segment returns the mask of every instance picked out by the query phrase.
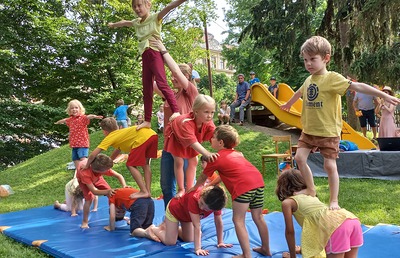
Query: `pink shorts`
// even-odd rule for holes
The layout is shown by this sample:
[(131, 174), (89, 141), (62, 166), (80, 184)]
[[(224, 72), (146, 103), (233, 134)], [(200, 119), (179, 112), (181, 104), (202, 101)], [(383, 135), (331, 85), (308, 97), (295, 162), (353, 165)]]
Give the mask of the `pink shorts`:
[(126, 163), (127, 166), (145, 166), (146, 164), (147, 159), (152, 158), (157, 158), (158, 144), (158, 135), (152, 135), (148, 140), (138, 147), (131, 150), (129, 154), (128, 159)]
[(363, 245), (363, 236), (362, 229), (360, 223), (358, 219), (346, 219), (334, 232), (328, 242), (325, 248), (326, 254), (336, 254), (343, 253), (347, 252), (351, 250), (351, 248), (355, 248), (359, 247)]
[(316, 147), (318, 147), (320, 152), (323, 156), (324, 158), (333, 159), (338, 159), (339, 149), (340, 137), (324, 137), (309, 135), (302, 132), (300, 137), (298, 141), (298, 148), (303, 148), (312, 149)]

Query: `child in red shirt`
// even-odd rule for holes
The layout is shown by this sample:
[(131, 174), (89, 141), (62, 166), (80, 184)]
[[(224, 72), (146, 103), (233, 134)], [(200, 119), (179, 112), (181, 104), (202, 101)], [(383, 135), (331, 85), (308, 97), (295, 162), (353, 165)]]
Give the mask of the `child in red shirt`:
[(72, 159), (77, 170), (79, 162), (88, 157), (89, 145), (89, 137), (88, 130), (87, 126), (89, 125), (91, 119), (100, 119), (104, 117), (96, 115), (85, 115), (85, 109), (82, 104), (79, 100), (74, 99), (69, 102), (66, 111), (69, 116), (68, 118), (64, 118), (54, 123), (57, 124), (66, 124), (69, 128), (69, 143), (72, 150)]
[(170, 152), (174, 159), (174, 170), (178, 188), (176, 198), (183, 196), (185, 192), (184, 181), (184, 170), (183, 172), (184, 159), (188, 159), (188, 166), (186, 170), (186, 188), (190, 189), (193, 185), (195, 177), (197, 164), (197, 156), (200, 152), (206, 159), (215, 159), (217, 155), (211, 153), (203, 147), (200, 143), (211, 139), (215, 126), (212, 120), (215, 112), (215, 100), (209, 96), (200, 94), (195, 99), (192, 108), (193, 112), (179, 116), (175, 120), (171, 122), (171, 126), (166, 129), (165, 140), (166, 151)]
[[(178, 233), (181, 239), (186, 242), (190, 242), (194, 241), (194, 252), (198, 255), (208, 255), (209, 251), (201, 248), (201, 229), (200, 220), (214, 213), (214, 218), (217, 234), (218, 247), (221, 248), (232, 247), (232, 244), (227, 244), (223, 243), (223, 224), (221, 216), (221, 210), (226, 204), (226, 195), (223, 189), (218, 186), (209, 186), (197, 189), (184, 195), (180, 199), (172, 198), (167, 207), (164, 222), (157, 227), (154, 227), (150, 229), (161, 241), (164, 245), (175, 245), (178, 238)], [(179, 223), (181, 226), (181, 230), (179, 230)]]
[(220, 178), (230, 193), (232, 198), (233, 221), (235, 226), (235, 230), (239, 240), (243, 254), (235, 257), (251, 257), (250, 245), (245, 223), (245, 214), (250, 207), (252, 217), (258, 229), (262, 244), (261, 247), (253, 248), (253, 251), (257, 252), (265, 256), (271, 256), (269, 244), (269, 237), (268, 228), (262, 213), (264, 198), (264, 182), (261, 174), (256, 167), (251, 164), (241, 153), (233, 149), (239, 144), (239, 136), (236, 130), (230, 125), (222, 125), (217, 127), (211, 140), (211, 147), (219, 152), (218, 159), (212, 162), (202, 162), (203, 172), (198, 179), (194, 188), (201, 186), (215, 171), (218, 171)]
[(115, 177), (118, 179), (122, 186), (122, 187), (126, 187), (126, 183), (124, 178), (122, 175), (111, 169), (113, 166), (113, 162), (109, 156), (103, 154), (99, 154), (90, 165), (89, 168), (85, 169), (84, 168), (86, 164), (86, 160), (82, 161), (78, 166), (77, 178), (81, 189), (83, 193), (85, 201), (83, 208), (83, 217), (82, 221), (81, 228), (89, 228), (88, 222), (88, 218), (91, 204), (95, 197), (95, 195), (103, 195), (112, 196), (114, 193), (114, 191), (103, 178), (103, 175)]

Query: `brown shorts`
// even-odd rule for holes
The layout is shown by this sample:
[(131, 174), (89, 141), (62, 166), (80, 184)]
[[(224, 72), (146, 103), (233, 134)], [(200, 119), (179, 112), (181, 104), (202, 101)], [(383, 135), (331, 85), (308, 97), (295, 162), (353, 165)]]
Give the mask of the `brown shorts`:
[(324, 137), (309, 135), (302, 132), (300, 137), (298, 141), (298, 148), (303, 148), (312, 149), (316, 147), (317, 147), (324, 158), (332, 159), (336, 159), (338, 158), (340, 138), (339, 136), (335, 137)]

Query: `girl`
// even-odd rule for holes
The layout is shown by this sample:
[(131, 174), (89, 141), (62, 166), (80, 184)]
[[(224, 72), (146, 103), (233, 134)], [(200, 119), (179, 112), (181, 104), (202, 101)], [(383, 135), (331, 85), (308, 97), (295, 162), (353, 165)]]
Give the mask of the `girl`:
[[(396, 137), (396, 126), (395, 121), (394, 114), (396, 107), (395, 105), (391, 104), (386, 101), (382, 99), (380, 103), (377, 108), (377, 114), (381, 113), (380, 123), (379, 128), (379, 136), (380, 138), (387, 137)], [(388, 86), (385, 86), (382, 91), (389, 95), (394, 96), (392, 89)]]
[(230, 114), (230, 108), (227, 104), (225, 100), (222, 100), (220, 104), (219, 115), (218, 113), (219, 124), (229, 124)]
[[(184, 178), (186, 176), (186, 188), (190, 189), (193, 185), (195, 177), (197, 164), (197, 156), (200, 152), (206, 160), (211, 161), (217, 158), (217, 154), (208, 152), (200, 143), (204, 141), (208, 141), (212, 138), (215, 127), (213, 120), (215, 109), (215, 100), (209, 96), (201, 94), (195, 98), (192, 109), (194, 110), (188, 114), (178, 116), (171, 124), (166, 133), (165, 144), (166, 150), (172, 154), (174, 161), (174, 169), (178, 190), (175, 197), (177, 198), (181, 197), (185, 193)], [(188, 159), (188, 163), (185, 176), (183, 171), (184, 159)]]
[(158, 13), (150, 14), (151, 4), (151, 0), (132, 0), (132, 8), (138, 17), (138, 18), (132, 21), (123, 20), (115, 23), (110, 23), (107, 25), (111, 28), (122, 27), (134, 27), (139, 40), (138, 46), (140, 54), (142, 55), (142, 77), (145, 121), (136, 128), (138, 130), (144, 127), (151, 128), (151, 122), (153, 98), (153, 81), (156, 81), (157, 84), (171, 108), (174, 114), (171, 117), (172, 120), (179, 115), (179, 108), (174, 97), (174, 94), (167, 82), (165, 72), (162, 55), (167, 52), (160, 52), (149, 44), (149, 39), (152, 38), (161, 39), (161, 20), (171, 11), (187, 0), (176, 0), (167, 5), (167, 6)]
[(69, 128), (69, 143), (72, 150), (72, 159), (74, 163), (76, 170), (80, 161), (88, 157), (89, 145), (89, 135), (87, 126), (89, 125), (91, 119), (102, 119), (104, 116), (92, 115), (85, 115), (85, 109), (82, 104), (79, 100), (74, 99), (69, 102), (66, 111), (69, 116), (68, 118), (64, 118), (54, 123), (57, 124), (66, 124)]
[(357, 258), (358, 249), (363, 243), (363, 238), (361, 226), (357, 217), (353, 214), (345, 209), (333, 210), (329, 210), (328, 206), (321, 202), (317, 197), (313, 197), (302, 193), (307, 187), (303, 178), (299, 170), (293, 169), (282, 172), (277, 182), (276, 194), (282, 203), (282, 210), (284, 217), (286, 227), (285, 234), (290, 253), (284, 253), (282, 257), (296, 257), (295, 236), (292, 215), (293, 215), (302, 228), (301, 249), (302, 257), (306, 258), (323, 255), (324, 248), (328, 258), (338, 257), (353, 258)]
[[(194, 250), (197, 255), (208, 255), (209, 251), (201, 248), (201, 229), (200, 220), (214, 213), (214, 220), (217, 234), (218, 248), (223, 248), (232, 247), (232, 244), (227, 244), (223, 243), (223, 224), (221, 214), (221, 209), (225, 207), (227, 198), (223, 189), (218, 186), (209, 186), (204, 188), (199, 188), (191, 192), (184, 195), (179, 199), (171, 199), (167, 207), (165, 215), (165, 219), (163, 223), (157, 227), (153, 227), (150, 229), (161, 241), (164, 245), (175, 245), (179, 235), (181, 241), (188, 242), (194, 242)], [(179, 227), (179, 222), (181, 225), (181, 230)]]

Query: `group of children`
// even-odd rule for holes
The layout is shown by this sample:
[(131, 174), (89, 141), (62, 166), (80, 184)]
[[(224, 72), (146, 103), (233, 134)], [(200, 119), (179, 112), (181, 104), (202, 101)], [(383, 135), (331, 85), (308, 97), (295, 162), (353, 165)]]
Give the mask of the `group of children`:
[[(253, 220), (257, 227), (262, 244), (252, 250), (266, 256), (271, 256), (268, 228), (262, 213), (264, 202), (264, 182), (261, 173), (239, 152), (234, 149), (239, 143), (239, 135), (222, 114), (228, 113), (226, 103), (222, 103), (220, 120), (222, 125), (214, 127), (215, 100), (209, 96), (198, 94), (193, 103), (192, 112), (180, 115), (174, 94), (166, 82), (163, 58), (167, 51), (161, 51), (151, 43), (154, 38), (160, 40), (161, 20), (171, 10), (186, 1), (175, 0), (158, 13), (150, 14), (150, 0), (132, 0), (132, 7), (138, 18), (133, 21), (124, 21), (109, 23), (109, 27), (133, 26), (139, 38), (139, 48), (143, 62), (143, 84), (145, 115), (144, 123), (134, 127), (120, 128), (116, 119), (110, 117), (102, 119), (100, 125), (105, 137), (89, 156), (88, 150), (89, 144), (87, 129), (90, 119), (103, 117), (94, 115), (86, 115), (82, 104), (76, 100), (69, 102), (67, 113), (71, 116), (55, 123), (66, 123), (70, 130), (70, 145), (72, 149), (72, 158), (77, 169), (76, 177), (68, 183), (70, 210), (74, 217), (82, 202), (71, 201), (71, 196), (84, 197), (82, 228), (89, 228), (88, 216), (91, 204), (97, 195), (109, 196), (110, 218), (105, 230), (115, 230), (115, 220), (124, 219), (125, 212), (130, 211), (130, 232), (132, 236), (144, 237), (173, 246), (179, 237), (184, 241), (194, 241), (194, 252), (198, 255), (206, 255), (210, 252), (202, 248), (200, 219), (213, 213), (217, 235), (218, 247), (227, 248), (233, 246), (223, 242), (221, 210), (226, 204), (226, 193), (218, 183), (222, 182), (232, 197), (233, 220), (242, 253), (233, 257), (251, 257), (251, 249), (245, 222), (246, 211), (250, 209)], [(331, 46), (324, 37), (314, 36), (306, 41), (300, 49), (306, 68), (311, 74), (295, 94), (281, 109), (288, 111), (298, 98), (303, 97), (302, 123), (303, 128), (295, 158), (299, 169), (285, 170), (277, 180), (276, 194), (281, 202), (286, 226), (285, 234), (289, 251), (282, 257), (295, 257), (299, 249), (295, 244), (292, 214), (303, 228), (301, 251), (304, 257), (313, 257), (326, 253), (328, 257), (357, 257), (358, 248), (363, 244), (360, 222), (354, 214), (340, 208), (338, 199), (339, 179), (336, 165), (341, 127), (341, 97), (348, 89), (378, 96), (394, 106), (400, 103), (398, 99), (359, 82), (351, 82), (338, 73), (328, 71), (326, 67), (331, 58)], [(158, 226), (153, 225), (154, 205), (151, 195), (151, 176), (150, 159), (157, 157), (158, 135), (149, 127), (152, 109), (153, 77), (172, 111), (170, 124), (165, 132), (165, 150), (173, 155), (174, 170), (178, 188), (176, 196), (167, 204), (164, 222)], [(327, 172), (330, 192), (329, 207), (318, 200), (311, 170), (306, 163), (309, 154), (317, 146), (325, 158), (324, 167)], [(126, 166), (140, 189), (128, 187), (123, 176), (112, 169), (114, 160), (121, 152), (129, 153)], [(121, 189), (111, 189), (102, 175), (117, 177), (121, 185)], [(199, 153), (201, 154), (202, 172), (194, 185)], [(211, 184), (205, 185), (206, 181), (217, 170), (218, 178)], [(203, 141), (211, 141), (212, 153), (202, 146)], [(100, 153), (110, 147), (115, 148), (110, 157)], [(184, 160), (187, 160), (187, 168), (184, 173)], [(60, 203), (56, 203), (59, 208), (65, 210)], [(138, 167), (143, 169), (144, 179)]]

